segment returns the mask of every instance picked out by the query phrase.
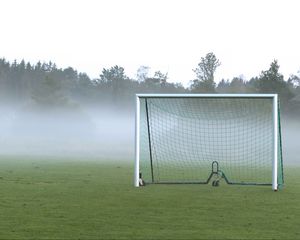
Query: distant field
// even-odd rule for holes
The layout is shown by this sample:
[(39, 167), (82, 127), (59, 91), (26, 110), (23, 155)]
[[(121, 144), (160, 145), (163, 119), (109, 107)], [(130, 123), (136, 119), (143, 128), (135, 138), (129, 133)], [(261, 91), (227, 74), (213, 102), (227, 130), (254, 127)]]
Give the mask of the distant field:
[(218, 188), (214, 188), (209, 185), (151, 185), (141, 188), (132, 187), (133, 166), (128, 164), (113, 162), (65, 160), (54, 159), (50, 160), (1, 158), (0, 163), (0, 239), (140, 239), (300, 239), (300, 167), (290, 167), (285, 170), (286, 185), (282, 191), (273, 192), (270, 187), (240, 186), (229, 186), (223, 183)]

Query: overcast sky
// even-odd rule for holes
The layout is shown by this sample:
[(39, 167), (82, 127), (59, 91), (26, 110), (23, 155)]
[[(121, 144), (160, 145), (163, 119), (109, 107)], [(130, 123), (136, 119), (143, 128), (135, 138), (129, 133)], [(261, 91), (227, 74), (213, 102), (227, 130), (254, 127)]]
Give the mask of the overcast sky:
[(216, 80), (224, 79), (231, 79), (236, 76), (243, 75), (248, 79), (253, 76), (257, 76), (262, 70), (266, 70), (274, 59), (278, 59), (282, 72), (286, 78), (291, 74), (297, 74), (300, 68), (300, 0), (294, 0), (161, 0), (44, 0), (0, 0), (0, 57), (4, 57), (8, 60), (21, 59), (35, 63), (39, 60), (44, 61), (52, 61), (62, 68), (71, 66), (82, 72), (86, 72), (92, 78), (98, 77), (102, 69), (118, 64), (124, 67), (127, 75), (134, 77), (139, 66), (144, 65), (151, 67), (152, 71), (160, 70), (168, 73), (171, 81), (180, 81), (185, 84), (194, 77), (193, 69), (204, 55), (212, 50), (220, 60), (222, 64), (217, 71)]

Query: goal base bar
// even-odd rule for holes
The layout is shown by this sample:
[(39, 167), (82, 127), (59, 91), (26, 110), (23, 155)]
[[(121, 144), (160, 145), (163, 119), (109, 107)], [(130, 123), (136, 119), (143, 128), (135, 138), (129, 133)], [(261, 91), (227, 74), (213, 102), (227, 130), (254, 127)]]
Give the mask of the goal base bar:
[(211, 172), (209, 176), (206, 181), (180, 181), (182, 182), (176, 181), (165, 181), (155, 182), (153, 181), (149, 183), (146, 182), (146, 184), (209, 184), (213, 177), (215, 177), (219, 181), (223, 179), (229, 185), (246, 185), (265, 186), (272, 186), (272, 184), (270, 183), (263, 183), (243, 182), (233, 182), (228, 179), (223, 171), (219, 169), (219, 164), (217, 161), (213, 161), (212, 164)]
[[(191, 182), (193, 181), (189, 182), (176, 182), (168, 181), (165, 181), (161, 182), (146, 182), (147, 186), (149, 184), (163, 184), (161, 185), (166, 184), (166, 185), (168, 184), (172, 185), (172, 184), (176, 185), (174, 184), (204, 184), (202, 185), (207, 184), (209, 184), (210, 183), (205, 181), (199, 182), (201, 181), (197, 182), (199, 181)], [(231, 182), (225, 182), (229, 185), (249, 185), (268, 186), (272, 186), (272, 184), (268, 183), (247, 183)]]

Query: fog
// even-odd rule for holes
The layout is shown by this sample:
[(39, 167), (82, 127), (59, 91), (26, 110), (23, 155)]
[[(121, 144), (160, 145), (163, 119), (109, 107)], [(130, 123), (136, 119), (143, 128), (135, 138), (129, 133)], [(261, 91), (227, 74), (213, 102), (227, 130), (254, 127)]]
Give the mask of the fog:
[(284, 117), (282, 119), (281, 125), (282, 129), (282, 138), (283, 160), (283, 164), (290, 165), (300, 164), (300, 119), (297, 117), (292, 118)]
[[(0, 108), (1, 113), (0, 118), (0, 156), (28, 156), (38, 157), (42, 159), (51, 157), (66, 158), (85, 160), (94, 159), (104, 161), (104, 160), (133, 161), (134, 157), (134, 110), (129, 110), (117, 109), (109, 106), (103, 107), (78, 107), (71, 109), (36, 109), (26, 106), (2, 105)], [(289, 165), (300, 164), (300, 119), (283, 117), (282, 125), (283, 160), (285, 165)]]
[(42, 158), (45, 157), (56, 157), (80, 159), (122, 160), (133, 160), (134, 138), (134, 115), (130, 111), (118, 110), (113, 108), (93, 107), (78, 107), (71, 109), (35, 109), (25, 106), (1, 106), (0, 129), (1, 133), (0, 140), (1, 147), (0, 154), (6, 156), (34, 156)]

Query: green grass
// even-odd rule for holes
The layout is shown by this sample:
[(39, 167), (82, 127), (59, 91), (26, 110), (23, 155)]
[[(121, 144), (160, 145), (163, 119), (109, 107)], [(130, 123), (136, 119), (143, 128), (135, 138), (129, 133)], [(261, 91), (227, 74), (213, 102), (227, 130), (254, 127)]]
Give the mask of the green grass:
[(1, 158), (0, 166), (0, 239), (175, 239), (300, 239), (300, 168), (290, 168), (285, 171), (286, 185), (282, 191), (273, 192), (270, 187), (240, 186), (229, 186), (223, 183), (218, 188), (214, 188), (209, 185), (151, 185), (141, 188), (132, 187), (133, 170), (132, 166), (115, 162), (107, 163), (92, 161), (61, 160), (15, 159)]

